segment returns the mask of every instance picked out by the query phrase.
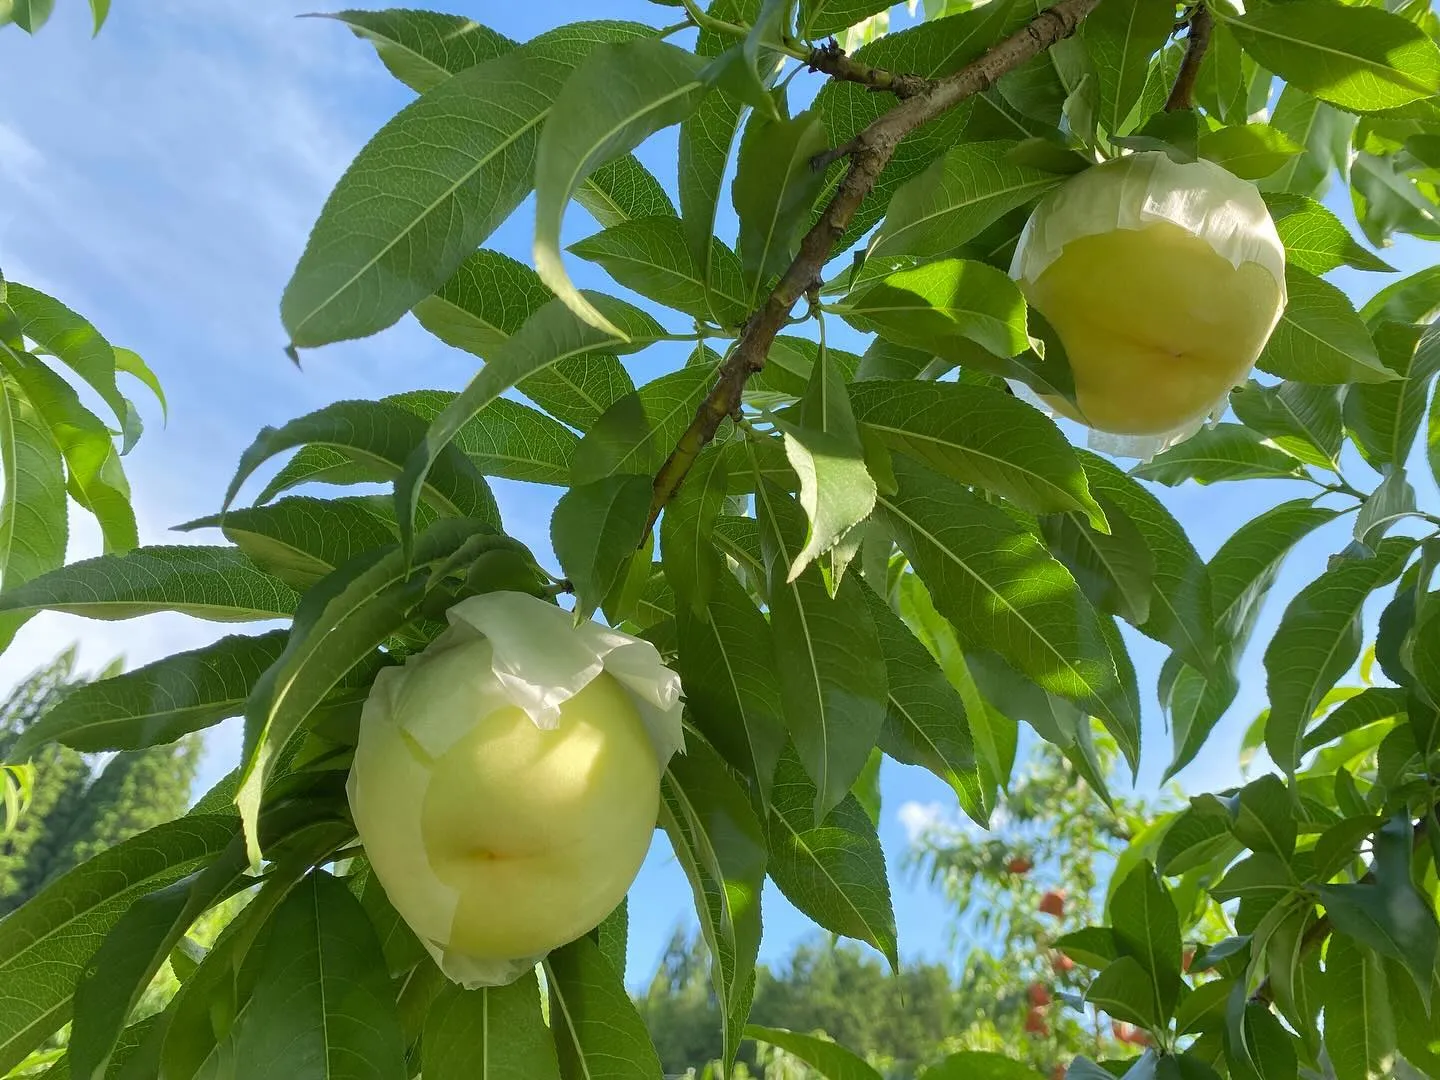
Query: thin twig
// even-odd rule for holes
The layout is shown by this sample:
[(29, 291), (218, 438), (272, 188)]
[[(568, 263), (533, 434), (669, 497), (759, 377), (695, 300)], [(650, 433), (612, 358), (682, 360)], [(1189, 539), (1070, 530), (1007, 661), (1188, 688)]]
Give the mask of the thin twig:
[(930, 83), (927, 89), (903, 100), (868, 126), (854, 139), (848, 171), (819, 219), (802, 240), (798, 254), (762, 306), (750, 315), (734, 348), (695, 417), (655, 477), (647, 533), (681, 485), (701, 450), (710, 442), (725, 419), (739, 412), (747, 379), (764, 368), (769, 350), (799, 299), (821, 280), (823, 268), (901, 140), (909, 133), (963, 101), (991, 87), (999, 78), (1070, 35), (1101, 0), (1060, 0), (962, 70)]
[(1203, 3), (1196, 6), (1189, 19), (1186, 51), (1170, 94), (1164, 106), (1165, 111), (1170, 112), (1193, 108), (1193, 94), (1204, 57), (1210, 41), (1213, 24), (1212, 16)]
[(916, 74), (894, 73), (859, 62), (848, 56), (833, 38), (810, 52), (807, 63), (811, 70), (823, 73), (837, 80), (853, 82), (867, 86), (872, 90), (890, 92), (902, 100), (921, 94), (934, 85), (934, 81)]

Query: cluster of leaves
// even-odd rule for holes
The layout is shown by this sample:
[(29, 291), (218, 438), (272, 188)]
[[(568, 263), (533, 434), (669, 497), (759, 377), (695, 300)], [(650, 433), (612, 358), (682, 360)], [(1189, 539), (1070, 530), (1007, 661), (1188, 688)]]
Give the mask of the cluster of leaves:
[[(138, 548), (39, 574), (0, 593), (7, 617), (48, 609), (113, 620), (162, 610), (227, 621), (290, 620), (289, 628), (223, 641), (93, 685), (28, 732), (27, 751), (50, 739), (90, 752), (152, 746), (243, 713), (242, 764), (187, 816), (97, 855), (0, 923), (0, 1069), (12, 1068), (73, 1014), (72, 1043), (50, 1076), (467, 1076), (483, 1066), (530, 1077), (658, 1077), (659, 1061), (623, 985), (624, 911), (550, 956), (537, 976), (491, 991), (446, 987), (355, 851), (343, 788), (363, 699), (375, 671), (426, 645), (455, 601), (491, 588), (574, 594), (576, 609), (652, 640), (683, 677), (689, 745), (664, 774), (661, 824), (693, 887), (729, 1063), (746, 1035), (766, 876), (817, 925), (898, 958), (897, 933), (876, 827), (861, 798), (880, 754), (934, 771), (983, 825), (1008, 785), (1022, 722), (1055, 746), (1100, 799), (1109, 799), (1097, 722), (1133, 768), (1139, 759), (1141, 696), (1121, 622), (1171, 649), (1158, 689), (1176, 739), (1172, 771), (1191, 760), (1236, 695), (1239, 660), (1280, 563), (1301, 536), (1351, 513), (1355, 539), (1290, 606), (1265, 657), (1271, 701), (1262, 740), (1282, 772), (1141, 831), (1119, 868), (1105, 926), (1072, 934), (1069, 955), (1098, 969), (1085, 1001), (1151, 1033), (1131, 1076), (1280, 1078), (1325, 1067), (1350, 1080), (1395, 1056), (1436, 1076), (1427, 1018), (1433, 993), (1440, 597), (1431, 589), (1440, 544), (1405, 478), (1437, 360), (1435, 273), (1394, 283), (1361, 312), (1320, 275), (1343, 264), (1384, 269), (1313, 196), (1343, 166), (1371, 228), (1426, 236), (1432, 177), (1424, 163), (1440, 71), (1430, 12), (1306, 0), (1204, 9), (1215, 27), (1190, 109), (1162, 110), (1198, 12), (1148, 0), (996, 0), (886, 36), (845, 59), (822, 41), (889, 5), (878, 0), (684, 0), (685, 23), (576, 22), (518, 44), (467, 18), (400, 10), (338, 14), (418, 96), (376, 134), (337, 183), (281, 300), (295, 348), (373, 334), (406, 315), (485, 362), (465, 389), (334, 404), (256, 437), (213, 519), (228, 544)], [(1130, 473), (1072, 445), (1049, 418), (1005, 392), (1003, 378), (1071, 397), (1068, 365), (1003, 269), (1030, 203), (1078, 170), (1129, 148), (1212, 158), (1270, 190), (1290, 259), (1288, 310), (1226, 423)], [(1317, 497), (1279, 505), (1239, 529), (1207, 564), (1144, 481), (1236, 479), (1311, 477)], [(159, 1016), (129, 1023), (144, 989), (202, 911), (257, 882), (256, 896), (199, 961), (190, 951), (179, 992)], [(556, 575), (504, 534), (487, 476), (563, 487), (551, 525)], [(1365, 600), (1394, 583), (1376, 652), (1393, 687), (1314, 719), (1359, 652)], [(572, 246), (637, 300), (576, 288), (558, 244), (569, 202), (585, 206), (601, 230)], [(876, 1075), (832, 1042), (765, 1027), (748, 1031), (835, 1078)], [(1184, 929), (1204, 903), (1226, 904), (1237, 935), (1207, 948), (1191, 970), (1220, 974), (1193, 987), (1182, 974)], [(480, 246), (533, 193), (535, 270)], [(618, 357), (674, 340), (692, 343), (689, 363), (637, 388)], [(678, 203), (629, 151), (678, 124)], [(1016, 1062), (967, 1050), (931, 1075), (1015, 1076)], [(791, 112), (784, 70), (834, 71), (805, 111)], [(394, 483), (390, 497), (286, 495), (301, 484)], [(826, 345), (825, 322), (837, 317), (874, 338), (863, 356)], [(250, 508), (231, 508), (245, 482), (274, 456), (294, 452)], [(1368, 495), (1338, 473), (1347, 442), (1383, 477)], [(812, 334), (759, 339), (805, 293)], [(1350, 144), (1387, 166), (1386, 198), (1351, 161)], [(1378, 740), (1373, 771), (1333, 759), (1366, 737)], [(735, 243), (715, 235), (731, 164)], [(862, 255), (824, 282), (825, 262), (873, 232)], [(860, 136), (878, 123), (886, 156)]]
[[(54, 0), (0, 0), (0, 28), (12, 23), (28, 33), (35, 33), (49, 20), (54, 8)], [(109, 15), (111, 0), (88, 0), (95, 34), (99, 32)]]

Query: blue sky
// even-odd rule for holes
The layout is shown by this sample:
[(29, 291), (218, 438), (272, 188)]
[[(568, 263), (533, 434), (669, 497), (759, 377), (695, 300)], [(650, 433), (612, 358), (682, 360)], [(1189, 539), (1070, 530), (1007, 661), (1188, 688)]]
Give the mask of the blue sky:
[[(378, 64), (371, 49), (333, 22), (292, 17), (314, 9), (314, 0), (158, 0), (116, 5), (109, 26), (93, 41), (82, 0), (60, 0), (54, 20), (34, 39), (11, 28), (0, 32), (0, 263), (7, 277), (48, 291), (89, 317), (113, 342), (139, 350), (164, 382), (172, 410), (166, 427), (152, 402), (137, 394), (149, 430), (127, 460), (143, 543), (216, 542), (212, 537), (168, 533), (169, 526), (215, 511), (238, 456), (261, 426), (282, 422), (336, 399), (377, 396), (421, 387), (458, 388), (473, 371), (473, 358), (444, 346), (408, 319), (376, 337), (307, 353), (300, 371), (286, 360), (277, 302), (311, 225), (336, 178), (369, 135), (412, 96)], [(46, 613), (32, 622), (0, 661), (0, 687), (9, 685), (72, 641), (79, 641), (83, 665), (94, 668), (123, 653), (133, 667), (235, 630), (171, 615), (110, 624)], [(954, 813), (951, 792), (923, 771), (886, 763), (881, 834), (890, 858), (903, 957), (950, 960), (945, 903), (900, 870), (909, 824)], [(1311, 537), (1288, 562), (1247, 659), (1241, 698), (1181, 782), (1191, 791), (1223, 786), (1237, 777), (1236, 753), (1242, 732), (1265, 702), (1260, 652), (1289, 594), (1323, 570), (1325, 556), (1344, 544), (1344, 524)], [(661, 837), (633, 893), (631, 982), (644, 982), (674, 927), (692, 919), (688, 887)], [(1275, 483), (1159, 491), (1207, 558), (1236, 526), (1270, 505), (1315, 490), (1305, 484)], [(520, 40), (581, 14), (566, 0), (480, 4), (458, 0), (449, 6)], [(510, 531), (545, 555), (553, 490), (500, 483), (496, 491)], [(766, 898), (764, 959), (778, 959), (814, 928), (772, 891)], [(1147, 702), (1141, 787), (1152, 790), (1171, 750), (1158, 709)], [(586, 18), (623, 17), (664, 25), (676, 12), (641, 0), (593, 0), (582, 7)], [(239, 735), (232, 721), (211, 734), (200, 781), (207, 785), (234, 764)], [(531, 222), (528, 203), (486, 245), (528, 259)], [(674, 133), (647, 146), (641, 155), (667, 186), (674, 188)], [(1163, 649), (1131, 635), (1142, 688), (1151, 695)], [(678, 348), (646, 353), (631, 364), (639, 383), (683, 362)], [(1335, 281), (1361, 301), (1384, 282), (1376, 276), (1343, 271)], [(97, 554), (98, 534), (77, 515), (70, 558)], [(1396, 266), (1413, 271), (1430, 258), (1414, 241), (1385, 254)], [(572, 239), (595, 228), (577, 206), (566, 222)], [(1411, 470), (1423, 503), (1436, 500), (1426, 469)], [(605, 286), (583, 263), (571, 268), (581, 285)], [(1367, 487), (1374, 479), (1358, 464), (1353, 471)], [(1348, 216), (1342, 195), (1331, 206)]]

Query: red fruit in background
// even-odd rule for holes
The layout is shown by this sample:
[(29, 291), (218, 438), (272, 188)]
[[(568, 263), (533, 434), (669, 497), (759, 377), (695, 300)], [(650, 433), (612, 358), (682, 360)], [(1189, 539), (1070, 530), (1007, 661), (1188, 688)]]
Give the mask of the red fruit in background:
[(1112, 1032), (1118, 1041), (1139, 1046), (1149, 1046), (1151, 1041), (1147, 1032), (1131, 1024), (1112, 1021)]
[(1067, 955), (1061, 952), (1058, 952), (1053, 955), (1051, 963), (1053, 969), (1057, 975), (1063, 975), (1072, 971), (1076, 966), (1074, 961)]
[(1188, 948), (1183, 952), (1182, 963), (1182, 971), (1188, 973), (1196, 953), (1195, 948)]
[(1005, 868), (1008, 873), (1016, 875), (1023, 875), (1028, 873), (1033, 867), (1033, 861), (1027, 857), (1023, 856), (1015, 856), (1008, 860)]
[(1027, 994), (1030, 1005), (1036, 1007), (1041, 1007), (1049, 1005), (1053, 999), (1047, 987), (1039, 983), (1033, 983), (1028, 987)]
[(1052, 1067), (1051, 1076), (1051, 1080), (1065, 1080), (1068, 1070), (1067, 1066), (1062, 1063), (1057, 1063)]
[(1058, 918), (1063, 917), (1065, 906), (1065, 893), (1061, 890), (1051, 890), (1043, 894), (1038, 906), (1039, 912)]
[(1026, 1014), (1024, 1029), (1027, 1034), (1042, 1036), (1048, 1035), (1050, 1030), (1043, 1009), (1033, 1006)]

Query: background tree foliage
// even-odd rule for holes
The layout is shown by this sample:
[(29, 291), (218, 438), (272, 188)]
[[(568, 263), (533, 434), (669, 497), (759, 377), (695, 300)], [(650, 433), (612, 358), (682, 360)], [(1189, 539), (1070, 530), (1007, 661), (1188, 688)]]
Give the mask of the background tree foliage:
[[(53, 741), (84, 752), (141, 750), (243, 714), (242, 762), (188, 814), (95, 854), (0, 921), (0, 1071), (18, 1066), (73, 1015), (71, 1042), (49, 1075), (152, 1077), (658, 1077), (662, 1064), (622, 983), (625, 912), (549, 956), (539, 980), (469, 992), (444, 984), (356, 855), (343, 789), (361, 702), (375, 671), (428, 644), (456, 599), (501, 587), (559, 596), (655, 643), (683, 676), (689, 747), (666, 771), (660, 824), (694, 888), (725, 1068), (753, 1038), (837, 1080), (877, 1075), (858, 1055), (806, 1032), (752, 1024), (764, 877), (824, 930), (868, 944), (898, 967), (898, 933), (865, 785), (877, 753), (934, 771), (981, 827), (1006, 800), (1023, 723), (1111, 806), (1102, 732), (1132, 769), (1140, 758), (1142, 695), (1127, 646), (1140, 633), (1169, 650), (1154, 696), (1170, 722), (1173, 772), (1191, 760), (1236, 698), (1255, 621), (1287, 552), (1322, 525), (1349, 529), (1326, 568), (1287, 603), (1261, 663), (1270, 706), (1252, 731), (1274, 770), (1136, 826), (1116, 807), (1127, 840), (1093, 920), (1048, 943), (1074, 963), (1064, 1005), (1144, 1031), (1143, 1055), (1068, 1062), (1072, 1078), (1440, 1076), (1435, 1010), (1440, 713), (1440, 517), (1418, 504), (1412, 477), (1440, 473), (1440, 409), (1429, 398), (1440, 357), (1435, 270), (1391, 282), (1359, 310), (1324, 275), (1341, 266), (1387, 274), (1373, 247), (1396, 233), (1435, 239), (1440, 49), (1429, 4), (1262, 0), (1243, 13), (1220, 0), (1180, 8), (1152, 0), (990, 0), (878, 38), (850, 56), (828, 40), (889, 7), (883, 0), (685, 0), (640, 11), (679, 22), (576, 22), (518, 44), (465, 17), (401, 10), (337, 14), (417, 96), (375, 135), (336, 184), (280, 303), (294, 350), (373, 334), (407, 315), (482, 362), (464, 390), (340, 402), (261, 433), (243, 454), (207, 546), (129, 548), (122, 530), (102, 558), (7, 574), (0, 611), (18, 620), (42, 608), (112, 619), (165, 610), (228, 623), (289, 620), (288, 629), (230, 637), (71, 693), (9, 751), (19, 762)], [(1264, 190), (1287, 248), (1289, 307), (1228, 419), (1131, 471), (1084, 449), (1005, 385), (1074, 398), (1067, 362), (1004, 270), (1030, 204), (1074, 173), (1132, 148), (1215, 160)], [(1150, 485), (1308, 480), (1314, 494), (1270, 506), (1204, 561)], [(38, 349), (81, 371), (34, 313), (55, 303), (11, 283), (4, 296), (4, 371), (34, 408), (64, 399)], [(31, 445), (105, 523), (114, 446), (88, 413)], [(551, 570), (505, 534), (487, 476), (556, 486)], [(959, 1049), (930, 1078), (1031, 1075), (1008, 1038), (1000, 1051)], [(533, 269), (481, 246), (522, 204), (535, 209)], [(252, 888), (254, 897), (207, 950), (184, 942), (202, 913)], [(160, 1014), (140, 1015), (146, 988), (178, 951), (187, 976)], [(678, 127), (677, 169), (657, 179), (629, 151)], [(1335, 690), (1361, 657), (1371, 602), (1382, 606), (1368, 685)], [(107, 395), (124, 352), (104, 347), (80, 374)], [(1362, 238), (1316, 199), (1337, 180), (1349, 190)], [(575, 287), (574, 260), (595, 262), (629, 298)], [(394, 496), (296, 494), (299, 485), (378, 482)], [(599, 228), (561, 252), (562, 221), (577, 201)], [(837, 319), (870, 338), (863, 355), (828, 346)], [(664, 372), (639, 387), (621, 359), (648, 350)], [(252, 506), (238, 502), (247, 480), (289, 454)], [(955, 844), (933, 864), (975, 867)]]

